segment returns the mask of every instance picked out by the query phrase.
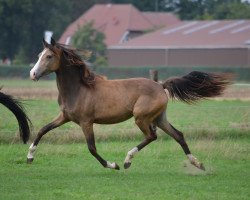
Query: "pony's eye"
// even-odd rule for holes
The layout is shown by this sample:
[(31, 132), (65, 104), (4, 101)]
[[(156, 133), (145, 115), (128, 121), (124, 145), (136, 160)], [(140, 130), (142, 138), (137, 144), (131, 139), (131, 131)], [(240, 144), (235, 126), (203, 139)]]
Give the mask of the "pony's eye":
[(47, 55), (47, 57), (45, 58), (51, 59), (52, 57), (52, 55)]

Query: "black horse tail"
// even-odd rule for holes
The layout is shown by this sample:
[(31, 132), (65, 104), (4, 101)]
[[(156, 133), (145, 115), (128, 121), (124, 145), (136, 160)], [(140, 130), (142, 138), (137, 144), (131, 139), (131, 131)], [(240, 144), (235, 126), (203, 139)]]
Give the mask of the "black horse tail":
[(232, 74), (224, 73), (207, 73), (195, 71), (192, 72), (182, 77), (170, 78), (168, 79), (162, 84), (164, 89), (167, 89), (171, 98), (175, 98), (189, 104), (195, 103), (196, 101), (210, 97), (213, 97), (221, 95), (225, 89), (229, 84), (232, 84), (232, 80), (233, 76)]
[(22, 105), (19, 101), (13, 98), (12, 96), (4, 94), (5, 93), (0, 92), (0, 103), (2, 104), (10, 110), (15, 116), (18, 122), (19, 126), (20, 137), (22, 138), (24, 145), (29, 140), (30, 132), (30, 128), (31, 122), (27, 115), (26, 114)]

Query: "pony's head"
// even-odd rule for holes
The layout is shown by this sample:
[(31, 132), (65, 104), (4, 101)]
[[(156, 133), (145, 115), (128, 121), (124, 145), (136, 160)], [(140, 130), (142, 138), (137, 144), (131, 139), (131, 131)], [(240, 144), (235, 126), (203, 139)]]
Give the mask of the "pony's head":
[(43, 44), (44, 48), (43, 50), (39, 55), (38, 61), (37, 62), (30, 72), (30, 78), (35, 81), (39, 80), (39, 78), (52, 72), (57, 72), (61, 69), (60, 68), (69, 69), (71, 69), (67, 67), (73, 67), (78, 70), (77, 74), (78, 73), (81, 78), (83, 84), (87, 85), (88, 86), (93, 86), (95, 83), (95, 74), (90, 71), (83, 60), (82, 59), (80, 55), (87, 57), (89, 56), (89, 55), (88, 51), (81, 50), (73, 48), (69, 46), (60, 44), (55, 42), (56, 41), (52, 38), (51, 37), (51, 42), (49, 45), (43, 38)]
[(35, 65), (30, 72), (30, 78), (35, 81), (39, 80), (39, 78), (52, 72), (54, 72), (58, 70), (59, 69), (61, 53), (62, 51), (58, 48), (57, 48), (55, 40), (52, 37), (51, 39), (51, 44), (48, 44), (43, 38), (43, 44), (44, 48), (42, 52), (39, 54), (38, 59), (38, 60)]

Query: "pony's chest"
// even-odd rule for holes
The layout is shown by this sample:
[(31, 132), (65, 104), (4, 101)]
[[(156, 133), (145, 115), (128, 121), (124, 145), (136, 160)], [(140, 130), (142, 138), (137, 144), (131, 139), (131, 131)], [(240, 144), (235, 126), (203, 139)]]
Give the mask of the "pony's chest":
[(60, 105), (60, 108), (63, 113), (65, 117), (74, 122), (78, 124), (79, 124), (79, 117), (76, 111), (76, 108), (74, 107), (64, 105)]

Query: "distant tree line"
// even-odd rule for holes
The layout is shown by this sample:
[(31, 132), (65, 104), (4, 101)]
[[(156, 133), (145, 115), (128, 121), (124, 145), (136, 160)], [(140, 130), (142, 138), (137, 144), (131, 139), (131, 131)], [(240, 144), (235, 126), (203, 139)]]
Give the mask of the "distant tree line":
[(243, 18), (248, 19), (250, 18), (250, 6), (249, 1), (245, 0), (186, 0), (145, 0), (141, 1), (135, 0), (113, 0), (110, 2), (117, 3), (130, 3), (136, 6), (139, 10), (146, 11), (172, 12), (176, 14), (179, 18), (184, 20), (201, 19), (239, 19)]
[(135, 0), (57, 0), (0, 0), (0, 54), (1, 58), (6, 56), (13, 60), (16, 63), (27, 63), (35, 61), (37, 55), (41, 48), (41, 40), (45, 30), (50, 30), (54, 32), (53, 38), (54, 36), (57, 40), (68, 25), (96, 3), (130, 3), (137, 7), (141, 11), (173, 12), (183, 20), (202, 19), (250, 19), (250, 5), (247, 1), (235, 0), (145, 0), (141, 1)]
[(93, 5), (96, 3), (106, 3), (110, 1), (104, 0), (0, 0), (0, 54), (1, 58), (8, 57), (16, 63), (27, 63), (34, 62), (36, 59), (38, 54), (42, 47), (42, 40), (45, 30), (51, 30), (55, 34), (52, 36), (58, 39), (68, 25), (74, 20), (81, 15)]

